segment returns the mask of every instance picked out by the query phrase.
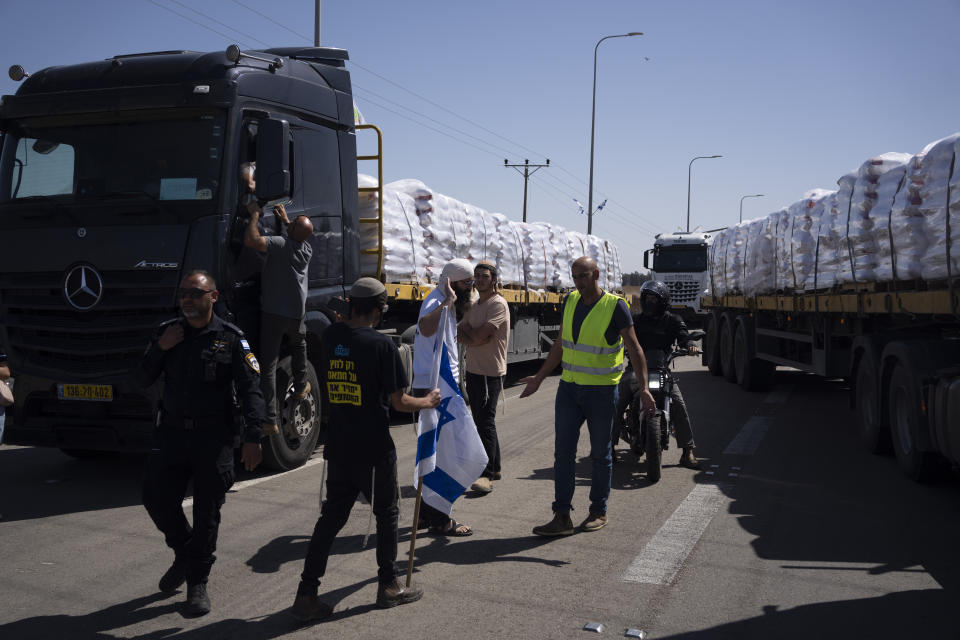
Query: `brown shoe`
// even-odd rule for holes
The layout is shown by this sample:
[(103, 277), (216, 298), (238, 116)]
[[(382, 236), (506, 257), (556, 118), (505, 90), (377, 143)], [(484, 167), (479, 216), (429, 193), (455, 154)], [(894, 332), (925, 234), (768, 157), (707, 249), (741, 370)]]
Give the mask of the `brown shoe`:
[(608, 517), (604, 514), (590, 514), (579, 526), (580, 530), (584, 532), (592, 532), (604, 527), (608, 522)]
[(688, 469), (699, 470), (700, 466), (699, 462), (694, 455), (692, 448), (688, 447), (683, 449), (683, 452), (679, 461), (679, 465)]
[(309, 381), (306, 381), (304, 385), (303, 389), (298, 392), (294, 393), (293, 399), (298, 402), (304, 400), (311, 390), (311, 385)]
[(490, 478), (485, 477), (481, 476), (477, 481), (472, 484), (470, 488), (482, 494), (487, 494), (492, 492), (493, 488), (492, 483)]
[(317, 595), (297, 595), (292, 608), (292, 615), (299, 621), (304, 622), (323, 619), (331, 615), (333, 608), (326, 603), (321, 601)]
[(574, 533), (573, 525), (569, 513), (561, 513), (555, 512), (554, 517), (549, 523), (539, 526), (533, 528), (532, 532), (537, 535), (548, 537), (568, 536)]
[(264, 436), (270, 436), (279, 433), (278, 425), (275, 423), (264, 423), (262, 426), (262, 432)]
[(379, 608), (389, 608), (400, 605), (414, 602), (420, 599), (423, 594), (423, 589), (413, 583), (409, 588), (405, 584), (405, 578), (398, 577), (388, 584), (379, 584), (376, 603)]

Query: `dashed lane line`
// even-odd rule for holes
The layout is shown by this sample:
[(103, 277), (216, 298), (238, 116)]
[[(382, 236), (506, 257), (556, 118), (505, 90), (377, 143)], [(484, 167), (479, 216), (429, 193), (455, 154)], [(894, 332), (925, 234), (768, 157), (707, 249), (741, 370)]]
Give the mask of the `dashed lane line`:
[[(672, 582), (717, 512), (730, 501), (729, 494), (733, 484), (729, 482), (710, 482), (696, 485), (634, 559), (620, 577), (623, 582), (666, 585)], [(723, 452), (726, 456), (749, 456), (755, 453), (765, 435), (773, 423), (773, 416), (754, 416), (750, 417)], [(793, 389), (792, 384), (776, 389), (765, 397), (762, 405), (776, 405), (785, 403)], [(732, 466), (727, 478), (736, 479), (742, 470), (740, 466)], [(712, 469), (704, 473), (708, 476), (715, 476), (720, 465), (711, 465)]]

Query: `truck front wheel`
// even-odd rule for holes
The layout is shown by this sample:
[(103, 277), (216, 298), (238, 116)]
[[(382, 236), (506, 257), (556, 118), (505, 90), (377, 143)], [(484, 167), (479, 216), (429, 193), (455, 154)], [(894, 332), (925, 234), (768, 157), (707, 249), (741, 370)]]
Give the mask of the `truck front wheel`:
[(910, 370), (904, 364), (897, 364), (890, 379), (889, 388), (889, 411), (890, 427), (894, 451), (900, 467), (909, 477), (918, 482), (928, 482), (935, 476), (937, 457), (932, 453), (919, 450), (919, 437), (925, 421), (922, 415), (918, 387)]
[(723, 374), (721, 363), (719, 344), (719, 320), (718, 315), (714, 313), (710, 313), (705, 320), (705, 329), (706, 331), (703, 342), (703, 347), (702, 364), (706, 366), (711, 375), (715, 376), (719, 376)]
[(263, 440), (263, 453), (264, 465), (268, 468), (278, 470), (288, 470), (304, 465), (314, 452), (321, 431), (321, 392), (315, 371), (309, 360), (306, 366), (306, 378), (311, 387), (310, 393), (299, 402), (294, 399), (294, 385), (289, 355), (278, 362), (276, 375), (279, 425), (279, 432)]

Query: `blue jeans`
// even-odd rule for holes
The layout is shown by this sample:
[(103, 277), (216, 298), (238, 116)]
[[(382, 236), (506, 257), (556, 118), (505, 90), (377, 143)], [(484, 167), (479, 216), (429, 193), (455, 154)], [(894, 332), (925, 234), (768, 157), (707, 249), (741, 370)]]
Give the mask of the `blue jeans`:
[(570, 513), (575, 485), (576, 454), (581, 425), (586, 420), (590, 437), (590, 456), (592, 464), (590, 499), (590, 514), (605, 515), (611, 485), (612, 471), (611, 437), (618, 392), (617, 386), (581, 385), (560, 380), (555, 401), (555, 462), (554, 469), (555, 501), (551, 508), (558, 513)]

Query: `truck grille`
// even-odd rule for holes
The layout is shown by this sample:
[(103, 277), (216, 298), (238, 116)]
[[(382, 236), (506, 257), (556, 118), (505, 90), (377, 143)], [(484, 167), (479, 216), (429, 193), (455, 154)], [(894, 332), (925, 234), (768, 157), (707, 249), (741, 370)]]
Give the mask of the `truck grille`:
[(699, 291), (699, 283), (696, 281), (673, 281), (666, 283), (670, 289), (671, 297), (671, 304), (691, 303), (696, 301)]
[(22, 359), (21, 371), (36, 375), (68, 375), (78, 379), (124, 374), (137, 365), (143, 354), (153, 328), (176, 313), (174, 299), (179, 275), (176, 270), (163, 271), (102, 271), (103, 296), (90, 311), (77, 311), (68, 304), (63, 294), (63, 273), (0, 274), (0, 323), (7, 331), (11, 352)]

